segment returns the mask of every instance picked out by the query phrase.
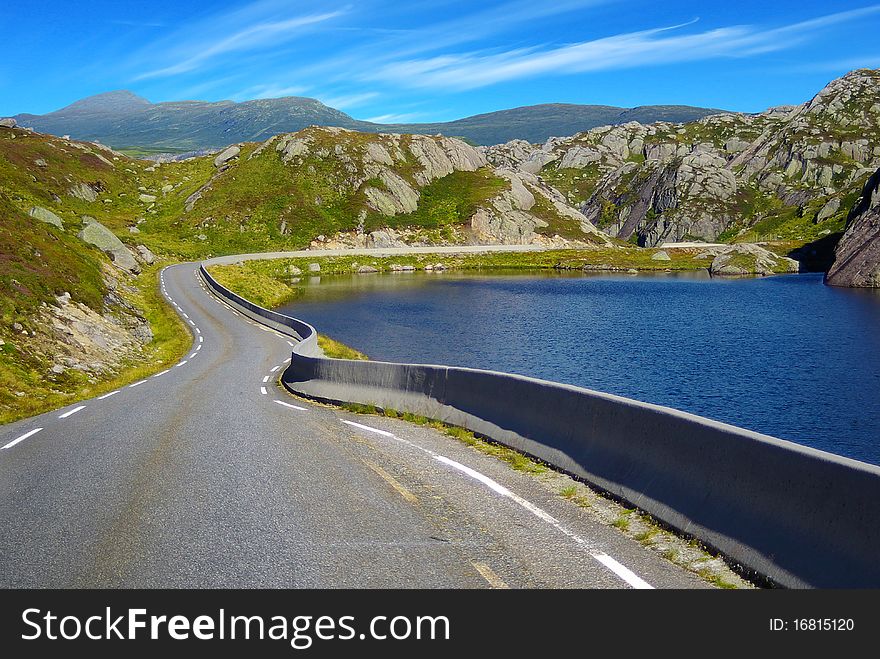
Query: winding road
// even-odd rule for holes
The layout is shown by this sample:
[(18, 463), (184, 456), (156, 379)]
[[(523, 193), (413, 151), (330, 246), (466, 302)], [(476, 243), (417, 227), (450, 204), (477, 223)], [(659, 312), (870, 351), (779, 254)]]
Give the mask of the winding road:
[(242, 316), (205, 290), (194, 263), (164, 269), (161, 289), (193, 332), (193, 348), (178, 365), (120, 390), (0, 428), (0, 587), (434, 587), (469, 588), (538, 587), (635, 588), (697, 588), (709, 585), (610, 527), (600, 524), (526, 475), (433, 430), (392, 419), (358, 415), (291, 397), (276, 382), (290, 355), (291, 339)]

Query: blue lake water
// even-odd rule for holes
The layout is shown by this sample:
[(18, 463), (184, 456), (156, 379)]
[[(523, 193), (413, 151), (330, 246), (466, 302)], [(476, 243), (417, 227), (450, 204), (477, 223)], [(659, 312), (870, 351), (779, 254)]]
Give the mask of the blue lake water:
[(373, 359), (456, 365), (505, 371), (568, 383), (669, 406), (875, 464), (880, 464), (880, 292), (824, 287), (820, 274), (725, 280), (695, 274), (622, 276), (545, 274), (478, 275), (416, 273), (323, 278), (321, 283), (307, 286), (305, 296), (283, 310), (313, 324), (319, 331), (364, 351)]

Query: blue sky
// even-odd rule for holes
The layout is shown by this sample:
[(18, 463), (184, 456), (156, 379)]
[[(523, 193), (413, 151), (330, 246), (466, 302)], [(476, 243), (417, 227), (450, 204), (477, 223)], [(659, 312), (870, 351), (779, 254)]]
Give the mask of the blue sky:
[(428, 0), (410, 3), (378, 1), (219, 0), (210, 2), (94, 0), (80, 1), (47, 0), (10, 5), (4, 12), (4, 62), (0, 72), (0, 117), (21, 112), (46, 113), (91, 94), (126, 88), (153, 101), (247, 99), (290, 95), (313, 96), (358, 118), (379, 121), (441, 121), (498, 109), (547, 102), (593, 103), (626, 106), (675, 103), (748, 111), (807, 100), (829, 80), (857, 67), (880, 67), (880, 4), (839, 0), (744, 0), (704, 3), (669, 0), (520, 0), (492, 1)]

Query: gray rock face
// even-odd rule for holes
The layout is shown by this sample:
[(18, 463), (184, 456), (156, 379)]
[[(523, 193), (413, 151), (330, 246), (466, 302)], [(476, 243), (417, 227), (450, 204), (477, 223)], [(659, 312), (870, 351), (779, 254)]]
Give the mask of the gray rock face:
[(816, 217), (816, 223), (820, 223), (832, 217), (840, 208), (841, 200), (837, 198), (833, 198), (827, 202), (818, 213)]
[(709, 269), (710, 273), (714, 276), (735, 276), (758, 275), (764, 276), (773, 274), (798, 272), (799, 264), (792, 259), (778, 256), (772, 252), (754, 244), (736, 244), (722, 250), (713, 260)]
[(835, 250), (835, 259), (826, 277), (826, 283), (835, 286), (879, 288), (880, 284), (880, 168), (868, 181), (863, 190), (862, 197), (850, 213), (846, 230)]
[(0, 127), (7, 128), (16, 128), (17, 124), (16, 120), (12, 118), (2, 118), (0, 121)]
[(219, 154), (214, 160), (214, 166), (218, 168), (223, 166), (233, 159), (238, 157), (241, 151), (239, 147), (234, 145), (229, 147)]
[(321, 271), (321, 268), (319, 263), (310, 263), (308, 266), (308, 271), (310, 272), (317, 273)]
[(63, 230), (63, 224), (61, 219), (55, 214), (53, 212), (41, 207), (32, 207), (29, 212), (30, 216), (39, 221), (50, 224), (58, 228)]
[(80, 183), (71, 187), (68, 192), (71, 196), (90, 203), (97, 200), (97, 194), (94, 188), (84, 183)]
[(155, 261), (155, 255), (147, 247), (143, 245), (139, 245), (136, 249), (138, 255), (145, 264), (152, 265)]
[(121, 269), (135, 274), (140, 272), (140, 267), (132, 254), (119, 239), (119, 238), (103, 225), (94, 220), (88, 222), (78, 235), (81, 240), (96, 247), (107, 254), (115, 265)]

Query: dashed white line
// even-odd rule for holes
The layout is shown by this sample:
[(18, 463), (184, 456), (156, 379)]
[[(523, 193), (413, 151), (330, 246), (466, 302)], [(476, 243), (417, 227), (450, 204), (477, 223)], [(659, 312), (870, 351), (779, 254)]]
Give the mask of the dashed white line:
[(187, 315), (184, 311), (183, 316), (184, 318), (189, 319), (188, 313)]
[(159, 377), (169, 372), (170, 370), (171, 369), (167, 369), (153, 375), (154, 378)]
[(275, 400), (274, 402), (280, 405), (293, 409), (301, 411), (308, 411), (307, 408), (295, 405), (279, 400)]
[(292, 341), (287, 341), (287, 343), (290, 347), (294, 347), (294, 343), (290, 342)]
[(197, 334), (201, 334), (201, 332), (199, 328), (197, 327), (196, 326), (195, 331)]
[(187, 361), (189, 360), (184, 360), (180, 362), (179, 363), (177, 366), (182, 366), (189, 362)]
[(85, 405), (81, 405), (58, 416), (59, 419), (65, 419), (80, 411), (86, 407)]
[(267, 395), (268, 393), (266, 387), (262, 386), (260, 389), (262, 395)]
[(188, 320), (189, 324), (194, 327), (195, 327), (195, 323), (191, 320)]
[(133, 388), (138, 386), (146, 382), (146, 380), (142, 380), (140, 381), (129, 385), (129, 388)]
[(272, 371), (270, 372), (274, 373), (278, 371), (281, 367), (280, 364), (279, 366), (276, 366), (270, 370)]
[(189, 359), (193, 359), (196, 355), (197, 357), (197, 352), (193, 352), (188, 358)]
[(203, 344), (199, 343), (196, 348), (196, 352), (197, 351), (201, 350)]
[(119, 391), (121, 390), (116, 390), (98, 397), (97, 400), (103, 400), (108, 398), (121, 392)]
[(203, 342), (203, 337), (201, 336), (200, 335), (198, 339), (200, 344)]
[(593, 558), (600, 562), (635, 589), (653, 589), (653, 587), (629, 569), (611, 557), (604, 553), (599, 552), (597, 553), (592, 553)]
[(267, 383), (269, 381), (270, 377), (271, 376), (265, 376), (262, 381), (264, 382), (262, 383)]
[(342, 423), (384, 436), (385, 436), (397, 439), (395, 435), (392, 433), (374, 428), (361, 424), (352, 421), (341, 419)]
[(558, 530), (579, 545), (587, 550), (591, 557), (599, 562), (633, 588), (638, 589), (653, 589), (653, 587), (633, 572), (605, 553), (593, 547), (591, 543), (569, 529), (548, 513), (539, 507), (526, 500), (484, 474), (444, 456), (388, 432), (343, 419), (340, 419), (343, 423), (394, 439), (430, 455), (434, 459), (460, 472), (485, 485), (498, 494), (510, 499), (522, 507)]
[(1, 448), (3, 449), (8, 449), (41, 431), (44, 428), (36, 428), (22, 435), (16, 439), (8, 443)]

